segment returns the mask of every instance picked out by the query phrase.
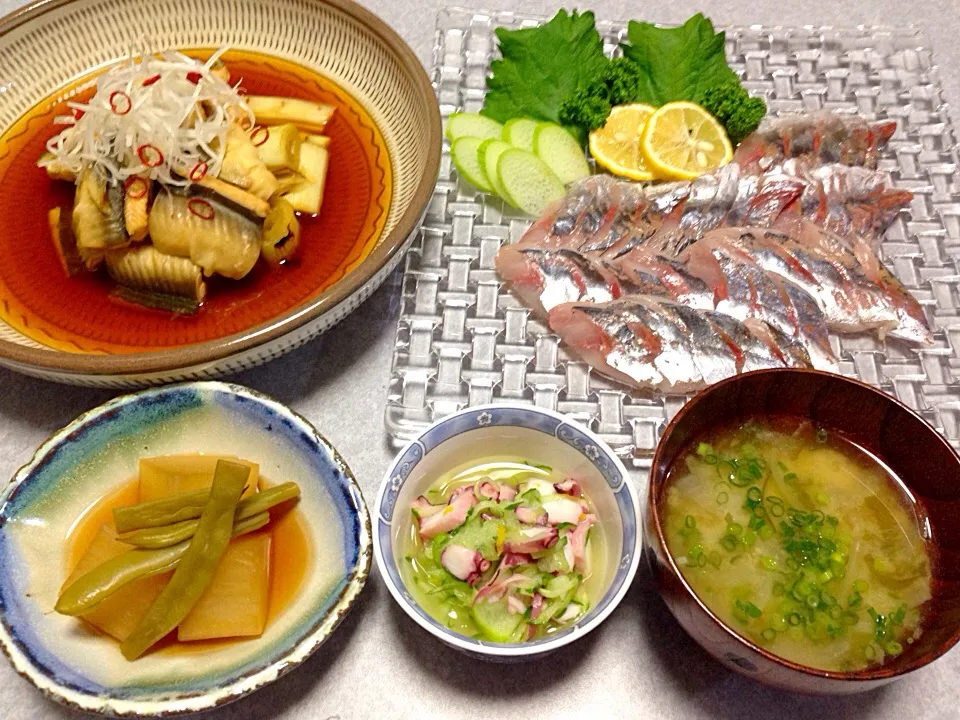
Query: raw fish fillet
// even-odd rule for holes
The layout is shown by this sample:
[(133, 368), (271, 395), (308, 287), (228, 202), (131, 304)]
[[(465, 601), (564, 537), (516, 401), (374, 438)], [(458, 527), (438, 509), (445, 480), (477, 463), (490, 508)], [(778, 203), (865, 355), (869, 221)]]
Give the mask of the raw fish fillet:
[(815, 368), (836, 372), (837, 362), (830, 345), (825, 317), (816, 301), (807, 291), (775, 274), (766, 271), (738, 253), (730, 252), (725, 245), (701, 242), (695, 244), (684, 261), (690, 273), (702, 279), (714, 292), (714, 309), (741, 321), (752, 319), (761, 320), (805, 347)]
[(799, 203), (799, 215), (828, 231), (841, 236), (880, 236), (900, 212), (909, 206), (913, 198), (912, 192), (892, 187), (884, 173), (860, 167), (852, 167), (836, 164), (821, 166), (811, 170), (805, 170), (793, 160), (784, 163), (781, 168), (784, 173), (807, 180), (807, 185)]
[(801, 288), (816, 301), (830, 328), (841, 333), (875, 331), (881, 339), (888, 336), (914, 343), (927, 344), (932, 342), (932, 333), (922, 307), (874, 255), (866, 264), (852, 253), (831, 251), (824, 247), (828, 242), (820, 238), (824, 233), (811, 230), (801, 237), (794, 238), (775, 231), (760, 231), (750, 228), (728, 228), (711, 232), (690, 249), (680, 260), (693, 267), (717, 254), (738, 259), (741, 263), (752, 263), (770, 275), (779, 276), (795, 287)]
[(810, 168), (831, 163), (876, 168), (880, 153), (896, 131), (897, 125), (895, 120), (869, 122), (857, 115), (841, 115), (828, 111), (791, 114), (765, 118), (758, 129), (741, 143), (732, 160), (749, 173), (765, 172), (785, 160), (795, 158)]
[(643, 296), (630, 296), (610, 303), (591, 304), (569, 303), (558, 306), (549, 313), (550, 325), (566, 343), (590, 364), (608, 376), (632, 387), (672, 393), (685, 393), (738, 373), (761, 368), (809, 366), (809, 358), (804, 357), (803, 348), (760, 321), (741, 323), (721, 313), (693, 309), (658, 298)]
[(603, 175), (592, 176), (573, 185), (567, 195), (546, 212), (524, 235), (519, 244), (544, 249), (568, 249), (612, 261), (640, 248), (674, 256), (714, 228), (745, 226), (765, 228), (776, 227), (795, 234), (804, 221), (823, 227), (852, 246), (864, 241), (874, 250), (882, 233), (899, 211), (912, 201), (912, 193), (891, 188), (886, 177), (876, 171), (831, 164), (810, 171), (791, 161), (783, 165), (783, 172), (748, 175), (733, 163), (688, 183), (677, 183), (649, 188)]
[[(544, 317), (554, 307), (565, 302), (603, 302), (619, 298), (623, 293), (617, 271), (573, 250), (565, 249), (545, 249), (513, 245), (502, 247), (495, 258), (496, 267), (502, 279), (511, 283), (511, 288), (525, 305)], [(628, 286), (628, 293), (634, 289)]]

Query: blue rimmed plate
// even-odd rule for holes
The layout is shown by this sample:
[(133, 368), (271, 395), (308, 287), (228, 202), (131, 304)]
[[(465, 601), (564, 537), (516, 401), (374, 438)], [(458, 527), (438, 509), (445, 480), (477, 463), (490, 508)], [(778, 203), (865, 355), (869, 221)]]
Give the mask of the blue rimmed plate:
[[(611, 614), (627, 592), (635, 576), (641, 553), (641, 525), (638, 494), (623, 464), (605, 442), (583, 426), (558, 413), (528, 405), (493, 404), (466, 409), (432, 425), (403, 449), (386, 473), (375, 504), (377, 514), (373, 548), (381, 575), (394, 598), (414, 621), (443, 642), (476, 656), (505, 661), (552, 651), (586, 635)], [(413, 500), (453, 467), (494, 457), (524, 457), (560, 467), (583, 482), (584, 491), (593, 501), (600, 524), (604, 526), (606, 545), (605, 591), (593, 608), (575, 625), (536, 641), (510, 644), (473, 639), (454, 632), (428, 614), (407, 591), (398, 564), (403, 561), (400, 538), (409, 524), (409, 509)]]
[[(340, 455), (307, 421), (271, 399), (238, 385), (199, 381), (119, 397), (79, 417), (44, 443), (0, 497), (0, 644), (17, 671), (50, 697), (76, 708), (115, 715), (150, 715), (194, 712), (222, 705), (262, 687), (302, 662), (328, 638), (357, 597), (368, 576), (371, 557), (370, 520), (357, 483)], [(258, 463), (263, 475), (274, 480), (296, 480), (302, 489), (297, 514), (312, 548), (300, 588), (261, 637), (181, 654), (158, 652), (127, 663), (114, 641), (83, 629), (81, 622), (51, 612), (67, 569), (65, 537), (90, 503), (136, 476), (139, 457), (193, 452), (236, 455)]]

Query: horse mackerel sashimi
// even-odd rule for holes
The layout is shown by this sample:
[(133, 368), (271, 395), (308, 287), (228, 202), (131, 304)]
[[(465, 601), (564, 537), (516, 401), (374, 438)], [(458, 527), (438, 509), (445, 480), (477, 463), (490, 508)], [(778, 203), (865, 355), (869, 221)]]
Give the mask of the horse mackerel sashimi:
[(932, 334), (922, 306), (876, 258), (864, 266), (853, 253), (830, 252), (822, 246), (830, 240), (810, 239), (813, 235), (824, 236), (823, 231), (814, 232), (811, 228), (803, 237), (795, 238), (776, 231), (763, 231), (751, 228), (728, 228), (711, 232), (687, 251), (679, 261), (701, 276), (709, 275), (718, 257), (733, 258), (746, 265), (752, 264), (768, 274), (781, 277), (789, 284), (802, 289), (816, 301), (829, 327), (838, 333), (876, 332), (882, 340), (887, 336), (925, 346), (933, 341)]
[(602, 175), (592, 176), (573, 185), (568, 193), (527, 230), (519, 244), (547, 249), (568, 249), (611, 261), (640, 248), (651, 248), (661, 254), (676, 255), (711, 230), (730, 226), (777, 227), (796, 233), (804, 221), (831, 231), (843, 247), (854, 249), (865, 242), (875, 252), (881, 235), (896, 214), (913, 200), (910, 192), (891, 188), (882, 172), (833, 164), (808, 171), (792, 161), (784, 164), (784, 171), (750, 176), (733, 163), (690, 182), (672, 184), (648, 188)]
[(765, 118), (756, 131), (745, 139), (738, 147), (732, 161), (749, 173), (767, 172), (783, 161), (793, 157), (809, 168), (835, 163), (872, 169), (877, 167), (881, 152), (896, 131), (897, 125), (895, 120), (868, 121), (857, 115), (843, 115), (829, 110), (810, 113), (788, 114)]
[(515, 246), (502, 250), (497, 259), (498, 271), (524, 303), (542, 315), (548, 315), (553, 308), (568, 302), (604, 302), (635, 295), (655, 296), (697, 310), (718, 311), (740, 321), (761, 320), (805, 347), (814, 367), (825, 370), (836, 370), (837, 364), (829, 341), (825, 319), (816, 301), (803, 289), (720, 247), (711, 254), (697, 254), (691, 264), (665, 257), (636, 252), (610, 263), (595, 260), (567, 249), (550, 251)]
[(757, 369), (781, 367), (809, 367), (810, 361), (802, 346), (760, 321), (741, 322), (721, 313), (693, 309), (664, 299), (645, 296), (632, 296), (606, 303), (569, 303), (557, 306), (550, 313), (550, 325), (560, 337), (590, 364), (608, 376), (634, 388), (655, 390), (666, 393), (685, 393), (738, 373)]

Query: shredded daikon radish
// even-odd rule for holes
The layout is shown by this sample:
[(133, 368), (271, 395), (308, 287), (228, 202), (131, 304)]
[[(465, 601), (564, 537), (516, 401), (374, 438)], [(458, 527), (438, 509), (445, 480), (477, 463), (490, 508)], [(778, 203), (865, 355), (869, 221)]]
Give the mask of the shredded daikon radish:
[(47, 142), (47, 149), (53, 156), (39, 162), (42, 167), (55, 162), (76, 175), (87, 169), (96, 168), (112, 180), (122, 183), (132, 176), (146, 177), (171, 186), (187, 186), (201, 175), (218, 175), (222, 164), (227, 131), (232, 121), (247, 120), (252, 128), (254, 117), (237, 89), (212, 73), (212, 68), (226, 49), (222, 47), (205, 64), (176, 51), (130, 58), (97, 78), (95, 95), (86, 103), (67, 102), (74, 115), (56, 117), (55, 123), (70, 125)]

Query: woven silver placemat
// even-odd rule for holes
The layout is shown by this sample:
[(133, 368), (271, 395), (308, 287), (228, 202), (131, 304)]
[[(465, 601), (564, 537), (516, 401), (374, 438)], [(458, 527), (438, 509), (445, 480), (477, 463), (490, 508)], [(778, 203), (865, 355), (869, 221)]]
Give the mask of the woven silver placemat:
[[(956, 446), (960, 445), (960, 359), (955, 348), (960, 341), (960, 197), (956, 147), (931, 52), (918, 30), (909, 27), (799, 28), (749, 26), (726, 28), (728, 61), (751, 91), (764, 96), (773, 112), (831, 108), (875, 118), (896, 118), (899, 126), (880, 165), (898, 186), (914, 192), (915, 201), (888, 230), (882, 250), (886, 263), (926, 309), (936, 329), (936, 345), (922, 350), (860, 336), (831, 339), (844, 373), (882, 388), (919, 412)], [(465, 406), (501, 400), (528, 402), (564, 412), (593, 428), (636, 468), (647, 467), (664, 425), (686, 400), (627, 392), (575, 359), (549, 330), (501, 286), (492, 260), (501, 244), (518, 240), (531, 221), (460, 180), (445, 147), (438, 183), (426, 215), (422, 235), (407, 256), (399, 325), (385, 418), (390, 439), (399, 446), (430, 423)], [(482, 107), (489, 64), (496, 52), (495, 28), (533, 26), (546, 18), (451, 8), (438, 15), (433, 78), (443, 117), (458, 110), (477, 111)], [(625, 34), (625, 23), (599, 22), (607, 51), (612, 54)]]

